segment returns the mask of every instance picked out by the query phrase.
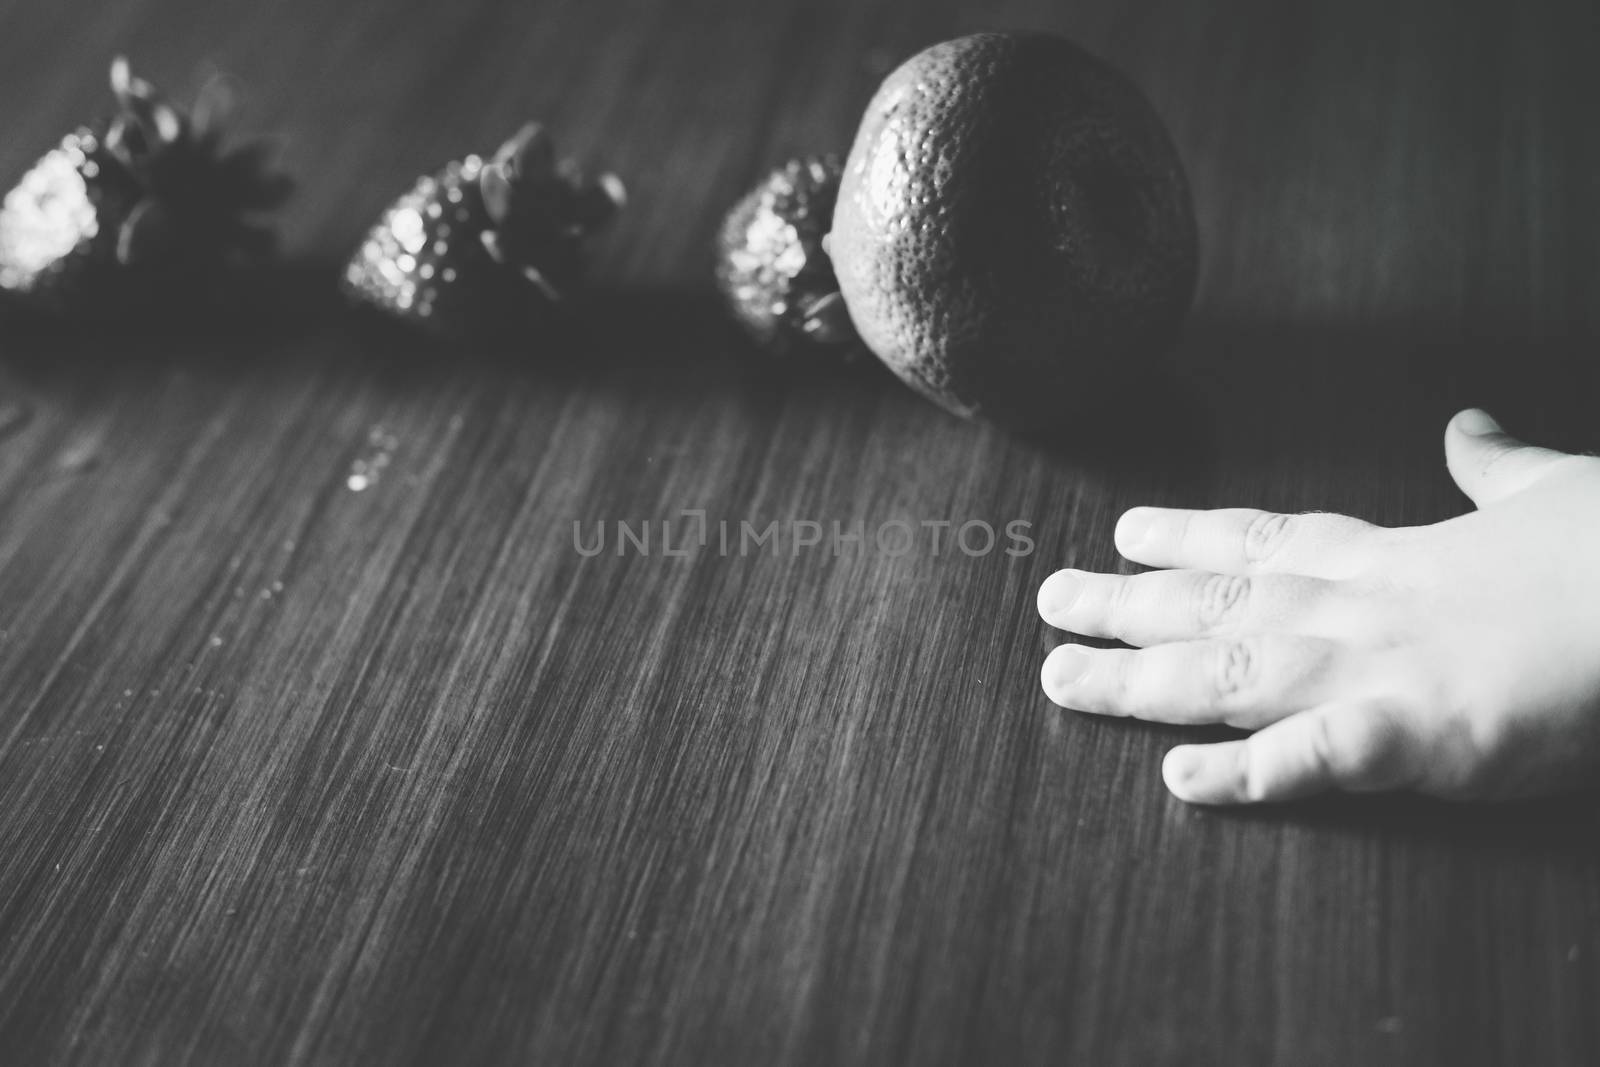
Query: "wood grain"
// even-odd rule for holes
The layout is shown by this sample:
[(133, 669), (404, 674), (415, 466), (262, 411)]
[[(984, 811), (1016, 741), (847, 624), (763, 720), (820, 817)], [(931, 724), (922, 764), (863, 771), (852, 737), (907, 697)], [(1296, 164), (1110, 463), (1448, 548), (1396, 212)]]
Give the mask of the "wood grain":
[[(1455, 406), (1486, 402), (1526, 436), (1594, 449), (1600, 250), (1597, 16), (1590, 4), (1040, 2), (687, 0), (237, 5), (133, 0), (0, 5), (0, 174), (17, 174), (64, 130), (102, 107), (104, 61), (126, 50), (151, 77), (180, 89), (204, 59), (239, 76), (255, 126), (279, 130), (304, 190), (284, 222), (293, 267), (263, 294), (270, 320), (144, 336), (0, 333), (0, 1062), (23, 1064), (416, 1063), (1588, 1063), (1600, 1058), (1600, 885), (1594, 797), (1483, 811), (1384, 798), (1233, 815), (1185, 808), (1159, 785), (1159, 757), (1184, 732), (1059, 714), (1037, 692), (1036, 665), (1055, 640), (1032, 610), (1036, 583), (1059, 565), (1113, 568), (1113, 518), (1132, 503), (1328, 508), (1392, 524), (1434, 521), (1465, 506), (1445, 477), (1437, 438)], [(765, 168), (793, 152), (841, 147), (885, 69), (931, 41), (991, 25), (1064, 31), (1127, 68), (1151, 91), (1192, 169), (1206, 253), (1200, 298), (1170, 381), (1102, 425), (1050, 445), (951, 420), (871, 368), (770, 370), (722, 320), (708, 286), (710, 234), (722, 210)], [(516, 351), (415, 352), (353, 322), (325, 297), (332, 272), (388, 198), (448, 157), (491, 146), (530, 113), (548, 121), (564, 149), (627, 175), (634, 203), (595, 257), (595, 285), (571, 328)], [(671, 519), (687, 508), (727, 522), (1029, 521), (1033, 555), (845, 552), (580, 556), (572, 524)], [(393, 456), (373, 486), (353, 493), (346, 477), (377, 449)]]

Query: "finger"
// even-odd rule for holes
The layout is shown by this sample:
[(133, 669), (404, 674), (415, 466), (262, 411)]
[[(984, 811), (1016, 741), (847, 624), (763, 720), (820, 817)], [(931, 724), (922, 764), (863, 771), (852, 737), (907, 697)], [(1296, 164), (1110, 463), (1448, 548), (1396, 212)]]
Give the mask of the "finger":
[(1215, 744), (1178, 746), (1169, 752), (1163, 763), (1163, 777), (1173, 794), (1190, 803), (1227, 804), (1285, 801), (1332, 789), (1359, 792), (1401, 788), (1415, 783), (1420, 776), (1419, 745), (1398, 716), (1373, 703), (1329, 704), (1283, 718), (1245, 739)]
[(1267, 574), (1254, 576), (1188, 570), (1158, 571), (1129, 576), (1062, 570), (1042, 583), (1038, 596), (1040, 615), (1051, 625), (1086, 636), (1113, 639), (1140, 646), (1220, 635), (1270, 631), (1303, 632), (1303, 627), (1333, 595), (1334, 582), (1292, 575)]
[(1508, 435), (1490, 415), (1480, 409), (1467, 409), (1457, 414), (1447, 426), (1445, 445), (1448, 470), (1459, 487), (1479, 508), (1527, 488), (1536, 482), (1558, 462), (1571, 457), (1566, 453), (1525, 444)]
[(1323, 639), (1274, 634), (1172, 643), (1144, 649), (1093, 649), (1074, 644), (1060, 646), (1047, 657), (1040, 677), (1048, 697), (1058, 705), (1086, 712), (1174, 723), (1223, 723), (1254, 728), (1323, 702), (1340, 661), (1335, 643)]
[(1119, 521), (1114, 535), (1117, 548), (1128, 559), (1154, 567), (1195, 569), (1232, 574), (1276, 572), (1336, 578), (1349, 571), (1352, 553), (1361, 540), (1374, 529), (1370, 524), (1342, 515), (1315, 513), (1291, 515), (1248, 509), (1200, 511), (1141, 507), (1126, 512)]

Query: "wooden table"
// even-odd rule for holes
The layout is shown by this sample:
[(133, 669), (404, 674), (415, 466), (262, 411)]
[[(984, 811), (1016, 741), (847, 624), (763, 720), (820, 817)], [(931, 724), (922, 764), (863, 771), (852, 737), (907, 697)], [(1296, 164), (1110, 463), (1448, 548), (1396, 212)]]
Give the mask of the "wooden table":
[[(72, 125), (103, 110), (105, 62), (118, 50), (176, 91), (206, 59), (240, 77), (256, 129), (279, 129), (304, 189), (284, 220), (291, 262), (270, 319), (152, 334), (11, 333), (0, 344), (0, 1062), (174, 1064), (1592, 1063), (1600, 1051), (1600, 867), (1593, 796), (1497, 810), (1350, 798), (1245, 814), (1189, 809), (1160, 786), (1159, 759), (1184, 731), (1061, 714), (1038, 692), (1037, 665), (1057, 639), (1034, 613), (1036, 584), (1060, 565), (1113, 568), (1113, 517), (1133, 503), (1335, 509), (1391, 524), (1435, 521), (1466, 507), (1444, 475), (1439, 436), (1456, 406), (1485, 403), (1522, 434), (1563, 447), (1594, 448), (1600, 252), (1597, 18), (1592, 4), (1043, 2), (747, 0), (218, 4), (209, 0), (0, 4), (0, 174), (16, 175)], [(724, 320), (708, 287), (711, 237), (722, 210), (767, 167), (799, 151), (842, 148), (881, 74), (924, 44), (991, 25), (1058, 29), (1133, 71), (1167, 117), (1192, 173), (1205, 249), (1201, 293), (1169, 385), (1075, 443), (1045, 447), (945, 416), (872, 368), (771, 371)], [(491, 148), (529, 114), (547, 120), (566, 151), (624, 173), (635, 195), (623, 223), (595, 249), (595, 282), (570, 336), (529, 337), (524, 352), (415, 352), (358, 328), (327, 295), (341, 259), (392, 195), (454, 154)], [(675, 520), (687, 508), (730, 523), (1030, 522), (1032, 554), (805, 550), (580, 555), (572, 524)], [(362, 492), (348, 478), (381, 453), (390, 461)]]

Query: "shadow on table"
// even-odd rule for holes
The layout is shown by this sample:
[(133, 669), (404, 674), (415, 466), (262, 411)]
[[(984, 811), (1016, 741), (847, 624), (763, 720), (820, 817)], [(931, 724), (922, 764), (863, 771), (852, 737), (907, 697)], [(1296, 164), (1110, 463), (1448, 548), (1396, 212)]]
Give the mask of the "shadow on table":
[(1600, 789), (1530, 800), (1495, 803), (1453, 802), (1412, 795), (1382, 795), (1330, 794), (1288, 804), (1213, 811), (1218, 817), (1246, 821), (1258, 820), (1355, 831), (1372, 831), (1414, 839), (1542, 850), (1552, 848), (1592, 849), (1600, 838)]
[(36, 311), (22, 301), (0, 299), (0, 334), (9, 356), (37, 351), (76, 352), (88, 361), (96, 358), (98, 345), (130, 346), (139, 358), (158, 358), (163, 353), (179, 353), (194, 345), (214, 346), (225, 343), (293, 340), (325, 327), (343, 314), (344, 306), (338, 292), (336, 267), (325, 263), (301, 263), (231, 271), (204, 296), (181, 288), (160, 300), (109, 308), (73, 315)]
[[(1277, 494), (1257, 507), (1351, 506), (1362, 502), (1358, 487), (1385, 484), (1419, 486), (1432, 479), (1438, 492), (1387, 503), (1389, 517), (1421, 522), (1443, 518), (1438, 507), (1458, 504), (1443, 469), (1443, 432), (1452, 414), (1468, 406), (1487, 407), (1514, 434), (1551, 447), (1577, 452), (1600, 451), (1600, 424), (1592, 398), (1600, 394), (1600, 343), (1578, 331), (1538, 334), (1485, 322), (1470, 331), (1420, 320), (1364, 324), (1246, 321), (1198, 314), (1163, 367), (1038, 444), (1059, 457), (1120, 473), (1165, 472), (1169, 480), (1207, 498), (1230, 497), (1236, 485)], [(1336, 485), (1349, 491), (1339, 501), (1321, 502), (1322, 490)]]
[(551, 309), (536, 302), (469, 333), (428, 333), (347, 301), (339, 290), (337, 264), (309, 263), (259, 272), (230, 286), (226, 301), (154, 308), (135, 316), (65, 318), (43, 315), (0, 302), (0, 355), (9, 363), (49, 374), (72, 375), (109, 366), (154, 369), (175, 365), (223, 377), (266, 364), (295, 374), (308, 365), (344, 362), (393, 371), (396, 382), (428, 383), (440, 378), (539, 378), (554, 382), (607, 380), (654, 390), (663, 378), (686, 381), (770, 379), (776, 382), (799, 380), (889, 381), (888, 373), (867, 355), (847, 361), (821, 353), (797, 352), (781, 358), (761, 351), (730, 321), (712, 289), (633, 288), (588, 290)]
[(1541, 330), (1485, 319), (1470, 325), (1397, 320), (1367, 324), (1218, 320), (1197, 316), (1173, 359), (1173, 374), (1208, 415), (1217, 437), (1227, 442), (1273, 449), (1277, 453), (1383, 458), (1421, 441), (1437, 452), (1448, 416), (1466, 406), (1492, 409), (1511, 430), (1541, 437), (1552, 446), (1585, 451), (1600, 445), (1600, 421), (1592, 417), (1600, 339), (1553, 325)]
[[(1595, 340), (1480, 323), (1474, 330), (1423, 321), (1356, 324), (1224, 319), (1195, 313), (1180, 343), (1162, 367), (1080, 404), (1051, 433), (1029, 435), (1031, 444), (1074, 461), (1113, 469), (1161, 467), (1189, 474), (1250, 457), (1336, 459), (1369, 467), (1421, 448), (1434, 454), (1448, 415), (1466, 405), (1490, 406), (1508, 427), (1556, 447), (1585, 451), (1600, 447), (1600, 422), (1591, 414), (1599, 375)], [(530, 312), (469, 338), (437, 339), (345, 303), (338, 291), (338, 266), (330, 262), (287, 266), (239, 279), (224, 302), (171, 310), (138, 322), (74, 322), (8, 317), (0, 321), (0, 356), (27, 377), (136, 373), (171, 365), (202, 375), (305, 374), (344, 361), (401, 391), (475, 378), (601, 384), (610, 389), (662, 398), (725, 391), (733, 402), (747, 391), (901, 389), (893, 376), (868, 354), (847, 361), (830, 352), (801, 349), (779, 356), (759, 348), (729, 319), (712, 287), (591, 287), (554, 312)]]

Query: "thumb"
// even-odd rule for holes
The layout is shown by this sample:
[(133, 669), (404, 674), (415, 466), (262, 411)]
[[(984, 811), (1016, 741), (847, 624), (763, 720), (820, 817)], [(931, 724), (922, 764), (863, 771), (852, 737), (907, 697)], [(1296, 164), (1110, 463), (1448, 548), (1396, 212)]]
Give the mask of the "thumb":
[(1568, 457), (1565, 453), (1525, 444), (1507, 434), (1487, 412), (1474, 408), (1457, 413), (1446, 429), (1445, 447), (1448, 470), (1459, 487), (1479, 508), (1525, 489), (1538, 481), (1553, 464)]

